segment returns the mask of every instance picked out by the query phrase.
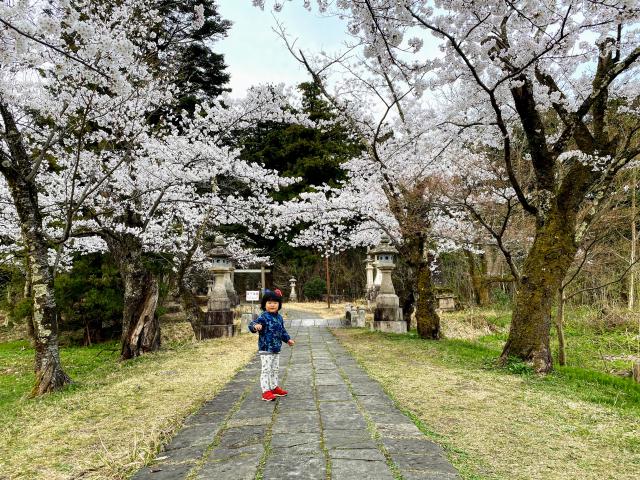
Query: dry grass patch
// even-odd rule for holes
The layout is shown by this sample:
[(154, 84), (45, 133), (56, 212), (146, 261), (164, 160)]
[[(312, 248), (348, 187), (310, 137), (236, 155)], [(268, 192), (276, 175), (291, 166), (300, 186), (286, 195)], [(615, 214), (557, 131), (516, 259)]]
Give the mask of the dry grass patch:
[(508, 330), (506, 326), (496, 324), (496, 320), (509, 314), (508, 312), (484, 308), (471, 308), (460, 311), (452, 312), (444, 312), (440, 314), (441, 320), (441, 330), (445, 338), (454, 338), (466, 340), (474, 340), (487, 335), (505, 332)]
[(564, 480), (611, 479), (622, 480), (640, 478), (640, 431), (637, 412), (580, 400), (564, 394), (553, 388), (545, 389), (543, 385), (526, 376), (510, 375), (500, 371), (447, 363), (447, 356), (442, 347), (419, 339), (349, 330), (336, 330), (335, 334), (374, 378), (382, 384), (402, 408), (411, 412), (447, 449), (454, 464), (466, 479), (560, 479)]
[(256, 349), (255, 338), (249, 335), (226, 339), (191, 342), (184, 327), (165, 334), (184, 341), (158, 353), (147, 355), (125, 363), (114, 362), (106, 369), (98, 369), (95, 376), (62, 392), (35, 400), (21, 399), (15, 407), (10, 422), (5, 418), (0, 427), (0, 478), (23, 479), (118, 479), (125, 478), (149, 461), (180, 426), (185, 416), (199, 408), (204, 401), (213, 397), (234, 374), (250, 360)]
[(296, 310), (309, 312), (314, 317), (329, 319), (344, 317), (345, 311), (345, 303), (332, 303), (331, 308), (327, 308), (327, 302), (285, 302), (283, 305), (283, 315), (286, 320), (287, 316), (287, 310)]

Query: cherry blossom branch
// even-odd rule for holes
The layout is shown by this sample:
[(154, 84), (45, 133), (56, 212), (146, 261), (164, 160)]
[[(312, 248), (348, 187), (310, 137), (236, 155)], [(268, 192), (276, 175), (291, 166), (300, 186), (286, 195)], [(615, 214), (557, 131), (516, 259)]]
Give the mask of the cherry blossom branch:
[(72, 60), (81, 64), (87, 68), (97, 73), (106, 78), (110, 78), (107, 74), (78, 57), (74, 56), (58, 47), (38, 38), (31, 35), (27, 33), (16, 27), (4, 19), (0, 18), (0, 23), (15, 31), (19, 34), (40, 44), (55, 51)]

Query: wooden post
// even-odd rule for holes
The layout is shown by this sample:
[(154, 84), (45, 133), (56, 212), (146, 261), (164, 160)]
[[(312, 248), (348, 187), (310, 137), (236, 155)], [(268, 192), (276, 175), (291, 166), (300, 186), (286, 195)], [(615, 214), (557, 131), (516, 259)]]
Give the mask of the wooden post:
[(266, 274), (264, 265), (265, 264), (261, 265), (261, 285), (262, 293), (266, 287)]
[(331, 307), (330, 292), (330, 284), (329, 263), (329, 259), (327, 255), (325, 258), (326, 282), (327, 294), (327, 303), (329, 309)]

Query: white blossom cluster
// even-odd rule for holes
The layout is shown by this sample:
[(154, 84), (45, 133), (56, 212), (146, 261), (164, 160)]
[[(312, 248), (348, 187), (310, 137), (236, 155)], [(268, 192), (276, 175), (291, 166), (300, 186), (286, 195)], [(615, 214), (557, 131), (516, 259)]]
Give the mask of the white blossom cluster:
[[(459, 244), (483, 241), (456, 207), (467, 204), (479, 211), (505, 210), (529, 194), (531, 203), (544, 209), (545, 192), (517, 191), (514, 178), (529, 174), (508, 172), (501, 152), (507, 152), (510, 160), (533, 161), (525, 147), (530, 138), (523, 138), (522, 123), (514, 98), (522, 88), (531, 88), (535, 110), (544, 117), (550, 111), (563, 112), (564, 123), (536, 130), (552, 155), (553, 171), (556, 177), (568, 174), (567, 163), (578, 162), (603, 179), (625, 159), (609, 154), (578, 151), (570, 144), (561, 144), (562, 133), (573, 116), (580, 114), (590, 129), (593, 120), (579, 111), (593, 92), (598, 62), (610, 55), (618, 61), (632, 60), (606, 89), (613, 115), (620, 116), (619, 129), (632, 138), (628, 145), (638, 145), (632, 122), (640, 117), (637, 100), (640, 92), (638, 50), (640, 43), (640, 6), (637, 1), (593, 2), (558, 0), (507, 2), (498, 0), (429, 2), (418, 0), (339, 0), (331, 4), (329, 14), (348, 20), (347, 31), (352, 38), (345, 51), (334, 54), (303, 54), (288, 48), (304, 63), (320, 73), (341, 114), (341, 120), (359, 133), (359, 139), (370, 148), (346, 167), (353, 173), (339, 191), (324, 190), (325, 199), (307, 200), (319, 210), (345, 212), (365, 208), (372, 201), (383, 211), (391, 194), (410, 190), (413, 185), (426, 185), (425, 196), (432, 195), (438, 184), (448, 211), (433, 209), (431, 221), (435, 238), (455, 238)], [(323, 219), (302, 234), (303, 243), (323, 245), (336, 241), (336, 225)], [(354, 225), (355, 219), (368, 218), (366, 214), (324, 213), (338, 222)], [(350, 227), (347, 232), (360, 238), (358, 228)], [(363, 189), (353, 178), (361, 174)], [(253, 2), (262, 9), (270, 2)], [(376, 191), (376, 201), (369, 198)], [(287, 41), (284, 29), (280, 35)]]
[[(284, 85), (256, 86), (241, 100), (224, 95), (212, 102), (201, 99), (197, 112), (150, 121), (154, 113), (173, 103), (176, 89), (172, 71), (157, 77), (151, 68), (153, 55), (161, 56), (152, 34), (161, 21), (151, 1), (126, 0), (114, 3), (50, 1), (45, 8), (41, 2), (7, 2), (0, 4), (0, 17), (8, 23), (0, 27), (0, 101), (13, 114), (30, 157), (38, 167), (32, 180), (38, 185), (38, 204), (43, 216), (44, 233), (52, 245), (50, 264), (62, 268), (69, 265), (72, 254), (106, 250), (109, 238), (135, 237), (146, 251), (182, 256), (189, 250), (203, 225), (210, 230), (225, 224), (246, 225), (250, 231), (274, 235), (274, 228), (287, 226), (288, 219), (268, 193), (297, 181), (239, 158), (240, 151), (230, 142), (234, 133), (263, 121), (309, 123), (305, 115), (297, 114), (299, 102)], [(21, 249), (20, 220), (16, 214), (10, 189), (3, 175), (0, 179), (0, 234), (8, 252)], [(233, 251), (241, 263), (260, 258), (258, 253), (243, 250), (236, 238)], [(203, 9), (195, 8), (194, 23), (202, 22)], [(235, 181), (233, 190), (217, 187)], [(2, 162), (11, 162), (9, 155), (3, 155)]]

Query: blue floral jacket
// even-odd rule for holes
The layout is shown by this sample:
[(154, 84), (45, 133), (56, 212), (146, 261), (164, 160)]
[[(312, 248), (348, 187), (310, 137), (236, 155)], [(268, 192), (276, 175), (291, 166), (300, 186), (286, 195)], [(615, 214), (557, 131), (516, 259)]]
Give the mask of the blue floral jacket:
[(262, 325), (262, 330), (259, 331), (258, 348), (260, 352), (280, 353), (282, 342), (288, 342), (291, 338), (284, 326), (284, 322), (282, 317), (279, 313), (273, 314), (265, 311), (247, 326), (252, 333), (256, 332), (255, 327), (258, 323)]

